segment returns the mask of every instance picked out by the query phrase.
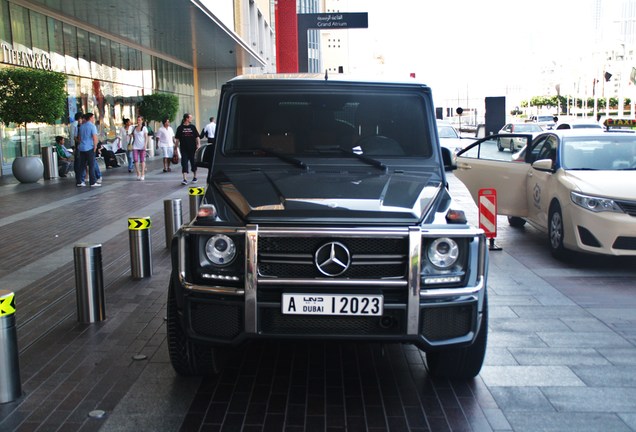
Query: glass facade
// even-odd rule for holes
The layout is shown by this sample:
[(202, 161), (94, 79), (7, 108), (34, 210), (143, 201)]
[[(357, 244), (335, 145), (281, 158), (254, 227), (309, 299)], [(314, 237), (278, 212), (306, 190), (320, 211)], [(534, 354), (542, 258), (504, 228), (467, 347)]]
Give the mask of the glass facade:
[[(194, 93), (193, 70), (150, 55), (134, 48), (25, 8), (5, 0), (0, 0), (0, 67), (30, 67), (57, 71), (65, 74), (67, 78), (68, 101), (65, 116), (54, 125), (27, 124), (29, 155), (39, 155), (41, 147), (53, 144), (55, 135), (68, 136), (68, 125), (77, 113), (93, 112), (99, 122), (100, 134), (103, 140), (109, 141), (115, 138), (117, 129), (122, 123), (123, 118), (135, 118), (135, 105), (143, 96), (156, 91), (175, 94), (179, 99), (179, 106), (182, 111), (193, 111), (195, 102)], [(16, 156), (22, 156), (22, 144), (26, 137), (23, 127), (1, 124), (0, 134), (2, 165), (8, 167)], [(199, 119), (200, 123), (205, 124), (205, 119)]]

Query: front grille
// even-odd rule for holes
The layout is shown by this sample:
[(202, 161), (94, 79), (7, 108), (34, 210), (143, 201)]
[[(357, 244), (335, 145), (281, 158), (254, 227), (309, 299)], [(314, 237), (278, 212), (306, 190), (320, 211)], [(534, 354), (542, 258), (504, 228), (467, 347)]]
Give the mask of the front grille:
[(615, 241), (613, 245), (614, 250), (615, 249), (630, 250), (636, 250), (636, 237), (632, 237), (620, 236)]
[(351, 266), (344, 272), (336, 277), (344, 279), (368, 279), (405, 278), (407, 273), (408, 238), (354, 238), (336, 239), (321, 237), (267, 237), (261, 236), (258, 240), (258, 268), (259, 276), (286, 279), (316, 279), (324, 276), (318, 269), (314, 261), (315, 253), (321, 246), (330, 241), (337, 241), (345, 245), (349, 251), (351, 258)]
[(243, 319), (243, 308), (237, 305), (230, 305), (222, 303), (198, 302), (192, 302), (190, 310), (191, 316), (191, 325), (193, 330), (198, 334), (203, 336), (227, 340), (237, 337), (242, 330)]
[(474, 320), (473, 317), (475, 310), (473, 306), (454, 306), (448, 307), (425, 308), (421, 309), (421, 332), (426, 339), (432, 341), (442, 340), (464, 336), (471, 331), (471, 327)]
[[(383, 336), (397, 335), (405, 333), (403, 326), (405, 322), (403, 309), (385, 309), (383, 317), (331, 316), (284, 315), (278, 308), (260, 308), (259, 313), (261, 334), (272, 335), (312, 335), (345, 337), (350, 336)], [(391, 325), (385, 325), (391, 321)], [(389, 316), (393, 320), (388, 320)]]
[(623, 211), (631, 216), (632, 216), (636, 217), (636, 202), (632, 201), (625, 201), (615, 200), (615, 202)]

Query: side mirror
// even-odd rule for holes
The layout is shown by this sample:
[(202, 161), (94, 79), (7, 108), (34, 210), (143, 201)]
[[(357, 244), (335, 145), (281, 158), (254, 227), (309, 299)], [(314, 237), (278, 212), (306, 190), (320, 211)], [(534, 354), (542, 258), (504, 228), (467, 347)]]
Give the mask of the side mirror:
[(532, 165), (532, 168), (537, 169), (535, 170), (546, 172), (554, 172), (553, 163), (554, 162), (550, 159), (543, 159), (535, 161)]
[(457, 167), (456, 163), (455, 156), (451, 151), (451, 150), (445, 147), (441, 147), (442, 154), (442, 158), (444, 166), (445, 171), (452, 171), (456, 169)]
[(195, 155), (195, 163), (197, 167), (205, 168), (209, 169), (211, 167), (213, 158), (214, 150), (214, 144), (203, 144), (196, 150)]

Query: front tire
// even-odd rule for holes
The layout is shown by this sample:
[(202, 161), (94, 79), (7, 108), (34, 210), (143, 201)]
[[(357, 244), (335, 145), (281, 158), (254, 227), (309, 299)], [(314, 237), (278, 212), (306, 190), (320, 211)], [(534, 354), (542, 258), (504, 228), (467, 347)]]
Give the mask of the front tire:
[(434, 377), (464, 380), (474, 378), (480, 372), (484, 359), (486, 350), (488, 329), (488, 300), (485, 295), (484, 303), (479, 331), (473, 344), (469, 346), (460, 348), (453, 348), (437, 351), (426, 352), (426, 361), (429, 374)]
[(550, 205), (548, 224), (548, 233), (549, 245), (551, 253), (554, 257), (560, 259), (566, 257), (566, 250), (563, 245), (564, 233), (564, 225), (563, 218), (560, 206), (557, 201)]
[(501, 140), (499, 137), (497, 140), (497, 147), (499, 152), (502, 152), (503, 151), (503, 147), (501, 141)]
[(198, 344), (191, 341), (187, 336), (181, 324), (178, 314), (174, 285), (171, 277), (168, 294), (167, 305), (167, 336), (169, 356), (173, 367), (178, 374), (184, 376), (208, 376), (216, 374), (220, 371), (222, 364), (222, 359), (225, 353), (225, 349)]

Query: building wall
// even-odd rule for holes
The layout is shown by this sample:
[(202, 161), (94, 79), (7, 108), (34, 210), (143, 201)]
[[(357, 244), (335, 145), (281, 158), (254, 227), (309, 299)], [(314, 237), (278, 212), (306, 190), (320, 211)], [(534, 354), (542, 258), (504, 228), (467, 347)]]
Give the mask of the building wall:
[[(333, 31), (325, 30), (320, 31), (321, 43), (321, 49), (322, 69), (326, 70), (330, 73), (351, 73), (349, 65), (349, 30), (337, 30)], [(349, 12), (347, 0), (325, 0), (325, 12), (329, 13), (344, 12)]]
[[(270, 62), (267, 67), (196, 69), (196, 61), (191, 68), (185, 61), (170, 62), (171, 55), (157, 57), (143, 50), (145, 46), (154, 46), (156, 50), (163, 46), (170, 47), (171, 41), (166, 39), (139, 41), (141, 45), (128, 46), (117, 36), (110, 39), (108, 31), (91, 33), (91, 27), (78, 24), (78, 20), (66, 19), (62, 14), (47, 16), (7, 0), (0, 0), (0, 67), (33, 67), (53, 70), (65, 74), (67, 78), (68, 101), (65, 115), (53, 125), (28, 124), (29, 155), (40, 154), (42, 146), (53, 144), (55, 135), (68, 136), (68, 124), (77, 112), (93, 112), (100, 123), (101, 140), (112, 141), (124, 118), (135, 118), (137, 105), (144, 95), (159, 91), (176, 95), (179, 100), (177, 123), (184, 112), (199, 113), (195, 121), (198, 127), (203, 127), (211, 116), (216, 116), (221, 85), (238, 74), (253, 72), (270, 72), (275, 70), (274, 31), (269, 25), (272, 5), (271, 0), (228, 0), (207, 2), (207, 7), (220, 6), (219, 13), (225, 26), (235, 32), (249, 48)], [(21, 156), (21, 142), (25, 140), (24, 129), (11, 124), (7, 126), (0, 125), (0, 175), (10, 172), (10, 165), (16, 156)], [(152, 26), (151, 22), (144, 24), (151, 17), (139, 13), (140, 26)], [(117, 19), (105, 17), (104, 22)]]
[[(68, 101), (65, 116), (54, 125), (29, 125), (28, 130), (29, 155), (40, 155), (40, 147), (53, 144), (55, 135), (68, 136), (67, 126), (76, 113), (93, 112), (100, 123), (101, 139), (109, 141), (115, 138), (117, 129), (124, 119), (136, 116), (135, 106), (143, 96), (157, 90), (174, 94), (179, 98), (180, 106), (193, 106), (194, 94), (192, 71), (183, 67), (149, 55), (140, 51), (4, 0), (0, 0), (0, 42), (1, 48), (0, 67), (35, 67), (64, 73), (67, 78)], [(13, 125), (4, 126), (0, 127), (2, 165), (9, 165), (15, 157), (22, 156), (20, 142), (25, 139), (24, 130)], [(25, 61), (35, 55), (45, 59), (38, 64)]]
[(276, 61), (278, 73), (291, 73), (298, 72), (298, 30), (296, 0), (278, 0), (275, 11), (277, 27), (276, 39), (277, 55)]

